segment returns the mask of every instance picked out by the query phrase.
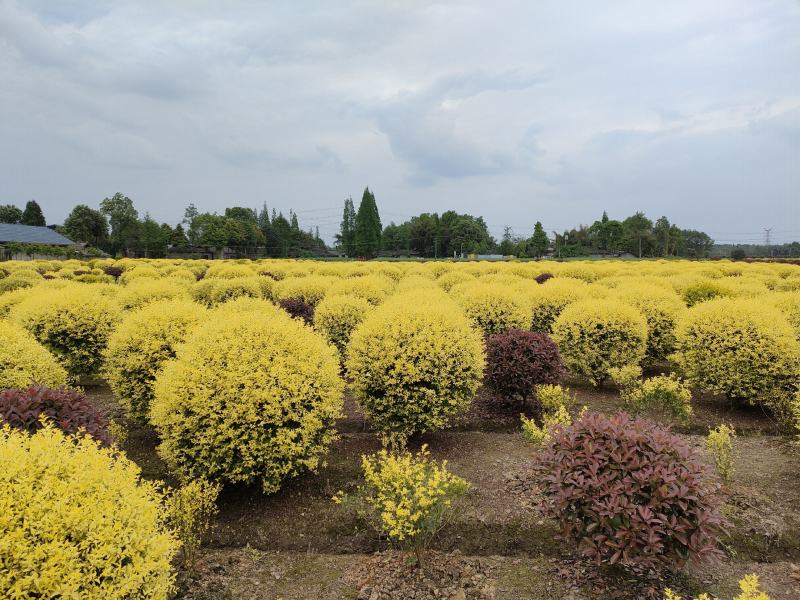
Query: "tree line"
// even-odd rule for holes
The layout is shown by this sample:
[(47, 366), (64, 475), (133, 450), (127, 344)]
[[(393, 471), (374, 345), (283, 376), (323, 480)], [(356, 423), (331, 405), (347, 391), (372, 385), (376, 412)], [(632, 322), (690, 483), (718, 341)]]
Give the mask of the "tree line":
[[(74, 241), (84, 243), (113, 255), (138, 256), (157, 258), (166, 256), (167, 252), (188, 254), (207, 248), (218, 250), (229, 247), (236, 256), (296, 257), (320, 255), (327, 249), (318, 232), (301, 230), (297, 216), (292, 210), (288, 218), (273, 209), (270, 214), (265, 203), (260, 210), (237, 206), (226, 208), (223, 214), (200, 212), (192, 203), (186, 208), (183, 221), (173, 226), (158, 222), (147, 213), (141, 216), (130, 198), (120, 192), (102, 200), (96, 210), (84, 204), (74, 207), (57, 231)], [(0, 206), (0, 222), (33, 225), (45, 225), (45, 219), (37, 203), (30, 201), (23, 212), (13, 205)]]
[[(337, 251), (348, 257), (370, 259), (379, 256), (413, 256), (440, 258), (497, 253), (508, 256), (537, 258), (547, 255), (562, 258), (601, 254), (611, 256), (628, 253), (638, 257), (708, 257), (713, 249), (717, 255), (745, 254), (749, 256), (797, 256), (797, 242), (780, 246), (715, 246), (712, 238), (702, 231), (680, 228), (663, 216), (653, 222), (640, 211), (622, 220), (610, 219), (605, 211), (594, 223), (550, 234), (538, 220), (529, 235), (519, 235), (507, 226), (499, 242), (492, 237), (483, 218), (450, 210), (442, 213), (423, 213), (398, 224), (393, 221), (383, 227), (375, 195), (367, 186), (356, 210), (352, 197), (346, 199), (340, 229), (335, 240)], [(239, 206), (227, 207), (222, 214), (201, 212), (191, 203), (186, 209), (183, 220), (175, 226), (157, 222), (147, 212), (141, 217), (130, 197), (118, 193), (101, 201), (97, 209), (82, 204), (75, 207), (57, 230), (70, 238), (114, 255), (162, 257), (168, 252), (189, 255), (205, 248), (230, 248), (236, 256), (302, 257), (326, 254), (327, 248), (318, 231), (302, 230), (296, 212), (290, 209), (287, 217), (264, 204), (260, 210)], [(13, 205), (0, 205), (0, 222), (45, 226), (45, 219), (39, 204), (32, 200), (21, 209)]]
[(366, 188), (357, 212), (351, 198), (346, 199), (340, 232), (336, 237), (336, 245), (340, 252), (349, 257), (372, 258), (379, 255), (390, 256), (417, 256), (429, 258), (440, 258), (497, 253), (506, 256), (538, 258), (547, 255), (563, 258), (598, 254), (612, 256), (628, 253), (638, 257), (678, 257), (702, 258), (708, 256), (715, 242), (706, 233), (691, 229), (681, 229), (663, 216), (653, 222), (640, 211), (620, 221), (609, 218), (606, 212), (590, 226), (581, 226), (549, 236), (541, 222), (536, 222), (529, 236), (517, 235), (507, 226), (499, 243), (491, 236), (483, 217), (449, 211), (442, 213), (423, 213), (399, 224), (392, 222), (382, 229), (374, 194)]

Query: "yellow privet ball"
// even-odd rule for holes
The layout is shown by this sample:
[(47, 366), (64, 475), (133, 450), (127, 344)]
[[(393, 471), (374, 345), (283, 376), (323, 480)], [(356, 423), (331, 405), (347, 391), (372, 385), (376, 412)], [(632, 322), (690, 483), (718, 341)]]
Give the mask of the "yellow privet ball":
[(330, 277), (317, 275), (309, 275), (305, 277), (290, 277), (274, 283), (273, 290), (273, 296), (275, 300), (283, 300), (293, 298), (299, 299), (308, 304), (315, 306), (321, 301), (335, 280), (336, 279)]
[(153, 385), (157, 374), (165, 362), (175, 357), (177, 346), (185, 340), (190, 330), (202, 320), (207, 312), (202, 306), (189, 300), (159, 300), (127, 315), (110, 337), (105, 353), (104, 375), (114, 393), (132, 417), (143, 423), (148, 419), (150, 405), (153, 395)]
[(616, 289), (616, 295), (619, 299), (640, 311), (646, 317), (648, 329), (648, 340), (645, 361), (649, 363), (653, 363), (664, 360), (675, 349), (675, 330), (679, 319), (685, 313), (686, 308), (680, 297), (672, 290), (650, 284), (639, 284), (635, 282), (631, 282)]
[(678, 369), (691, 384), (702, 389), (753, 405), (768, 405), (780, 419), (787, 419), (792, 397), (800, 385), (800, 345), (791, 326), (779, 310), (762, 300), (748, 299), (716, 299), (703, 302), (689, 310), (678, 326), (676, 351), (671, 358)]
[(155, 268), (145, 263), (133, 264), (137, 265), (131, 268), (127, 268), (119, 278), (119, 282), (126, 285), (138, 279), (149, 278), (153, 278), (157, 279), (162, 277), (162, 273)]
[(531, 325), (531, 310), (530, 305), (520, 293), (509, 285), (476, 283), (459, 284), (457, 291), (454, 287), (454, 295), (469, 320), (485, 335), (504, 333), (512, 329), (518, 329), (529, 330)]
[(265, 285), (271, 285), (266, 278), (254, 275), (249, 277), (235, 278), (209, 278), (203, 279), (190, 286), (190, 294), (194, 300), (208, 307), (212, 307), (229, 301), (233, 299), (242, 297), (259, 298), (265, 297)]
[(43, 289), (39, 293), (28, 296), (12, 309), (10, 318), (25, 328), (56, 357), (72, 378), (77, 381), (95, 376), (101, 367), (103, 353), (110, 335), (121, 316), (121, 307), (102, 284), (88, 286), (79, 284), (68, 284), (60, 289)]
[(590, 296), (590, 287), (586, 282), (577, 279), (556, 277), (536, 286), (527, 287), (527, 295), (531, 305), (532, 317), (531, 329), (538, 332), (551, 333), (553, 324), (565, 307), (572, 303)]
[(58, 363), (54, 356), (29, 333), (15, 324), (0, 320), (0, 389), (17, 388), (26, 388), (33, 382), (50, 387), (58, 387), (68, 384), (68, 374)]
[(255, 275), (255, 271), (248, 266), (225, 262), (212, 265), (205, 273), (205, 278), (210, 279), (214, 278), (227, 279), (237, 279), (247, 277), (251, 277)]
[(394, 292), (395, 283), (387, 277), (380, 275), (366, 275), (364, 276), (339, 280), (333, 282), (327, 291), (327, 295), (343, 295), (365, 299), (372, 305), (377, 305), (381, 303)]
[(553, 325), (553, 338), (558, 344), (562, 359), (569, 370), (590, 380), (595, 385), (601, 384), (608, 376), (611, 368), (640, 363), (645, 354), (647, 341), (647, 324), (643, 315), (635, 309), (617, 300), (605, 299), (601, 301), (595, 300), (585, 300), (573, 303), (566, 307)]
[(468, 407), (482, 379), (485, 359), (481, 333), (472, 327), (457, 305), (442, 292), (433, 289), (401, 293), (374, 310), (353, 333), (348, 350), (347, 366), (357, 398), (379, 429), (409, 432), (436, 430), (446, 426), (451, 416)]
[(154, 399), (151, 406), (151, 421), (161, 436), (160, 454), (177, 474), (188, 479), (200, 477), (222, 482), (259, 483), (266, 493), (277, 492), (283, 480), (307, 469), (314, 470), (336, 436), (334, 424), (341, 412), (343, 383), (339, 377), (339, 364), (335, 349), (312, 330), (278, 311), (256, 312), (253, 305), (235, 310), (217, 309), (178, 349), (176, 359), (167, 363), (156, 379)]
[(35, 270), (20, 269), (12, 272), (0, 281), (0, 294), (7, 293), (15, 290), (29, 288), (36, 286), (44, 281), (43, 277)]
[(159, 513), (161, 497), (155, 484), (141, 481), (139, 468), (116, 450), (103, 449), (88, 437), (80, 438), (67, 437), (49, 425), (32, 436), (9, 428), (0, 428), (0, 582), (0, 598), (41, 598), (166, 599), (173, 589), (174, 576), (171, 564), (179, 545), (164, 527)]
[(800, 290), (796, 291), (779, 292), (766, 296), (767, 301), (781, 311), (795, 331), (795, 335), (800, 341)]
[(183, 281), (166, 278), (142, 278), (131, 281), (122, 291), (120, 295), (120, 302), (125, 310), (140, 308), (151, 302), (176, 298), (189, 298), (189, 284)]
[(331, 343), (337, 348), (342, 358), (346, 357), (346, 350), (353, 331), (364, 319), (373, 307), (365, 298), (340, 295), (332, 295), (324, 298), (317, 307), (314, 313), (314, 327)]

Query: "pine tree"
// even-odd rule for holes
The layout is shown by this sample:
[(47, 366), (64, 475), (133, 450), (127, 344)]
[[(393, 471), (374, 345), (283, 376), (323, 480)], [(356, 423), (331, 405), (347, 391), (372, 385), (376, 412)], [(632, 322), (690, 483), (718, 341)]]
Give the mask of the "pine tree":
[(353, 204), (352, 198), (347, 198), (345, 201), (342, 221), (340, 227), (340, 232), (337, 237), (338, 242), (341, 250), (346, 256), (351, 257), (355, 256), (356, 252), (355, 245), (355, 226), (356, 216)]
[(533, 234), (529, 241), (529, 247), (536, 258), (540, 258), (544, 253), (546, 251), (549, 244), (549, 239), (541, 223), (541, 222), (536, 221)]
[(380, 248), (382, 228), (374, 194), (367, 188), (365, 188), (355, 221), (355, 243), (357, 255), (369, 259), (376, 257)]
[(46, 221), (39, 205), (35, 200), (29, 200), (26, 204), (25, 208), (21, 215), (20, 222), (21, 224), (35, 226), (46, 226)]

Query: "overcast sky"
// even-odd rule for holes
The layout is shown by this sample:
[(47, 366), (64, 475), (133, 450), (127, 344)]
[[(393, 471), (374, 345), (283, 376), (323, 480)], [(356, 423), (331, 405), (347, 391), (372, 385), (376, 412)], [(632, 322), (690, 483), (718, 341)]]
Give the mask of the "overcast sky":
[(229, 205), (297, 210), (302, 227), (317, 226), (327, 240), (337, 231), (344, 197), (359, 199), (365, 184), (375, 192), (384, 225), (424, 211), (456, 210), (483, 216), (497, 237), (506, 225), (527, 236), (538, 219), (551, 231), (594, 221), (605, 208), (613, 219), (641, 210), (654, 219), (664, 214), (681, 226), (706, 230), (718, 241), (762, 241), (764, 227), (773, 227), (772, 240), (800, 239), (800, 4), (797, 0), (655, 1), (422, 2), (413, 0), (348, 2), (167, 0), (146, 1), (0, 0), (0, 204), (38, 199), (50, 223), (59, 223), (78, 202), (93, 206), (119, 190), (159, 221), (178, 222), (189, 201), (206, 211), (221, 211)]

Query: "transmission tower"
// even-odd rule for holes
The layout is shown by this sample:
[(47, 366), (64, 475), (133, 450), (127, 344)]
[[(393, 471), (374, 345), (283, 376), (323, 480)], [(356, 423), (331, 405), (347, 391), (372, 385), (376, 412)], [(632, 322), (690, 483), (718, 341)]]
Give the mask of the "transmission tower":
[(772, 256), (771, 249), (771, 240), (770, 238), (771, 232), (773, 228), (772, 227), (770, 228), (764, 228), (765, 236), (765, 244), (767, 248), (767, 252), (770, 257)]

